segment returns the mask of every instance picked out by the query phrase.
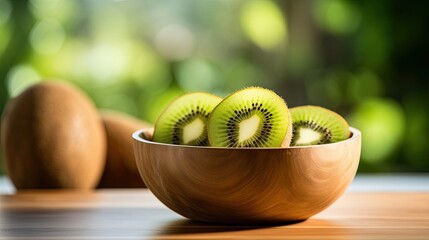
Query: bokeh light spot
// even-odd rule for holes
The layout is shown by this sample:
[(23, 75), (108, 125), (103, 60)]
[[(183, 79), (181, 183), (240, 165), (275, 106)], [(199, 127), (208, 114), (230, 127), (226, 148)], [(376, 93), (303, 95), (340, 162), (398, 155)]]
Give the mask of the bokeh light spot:
[(379, 98), (373, 98), (361, 102), (354, 110), (350, 116), (349, 121), (350, 125), (362, 130), (362, 160), (370, 162), (380, 162), (384, 161), (392, 154), (403, 139), (405, 127), (405, 115), (401, 106), (395, 101), (391, 99)]
[(133, 59), (132, 67), (130, 72), (131, 76), (130, 76), (146, 94), (157, 94), (161, 92), (166, 90), (169, 86), (171, 81), (171, 77), (169, 73), (167, 64), (163, 60), (153, 49), (141, 42), (138, 42), (135, 47), (133, 54)]
[(2, 55), (8, 45), (10, 41), (11, 36), (11, 32), (9, 26), (5, 25), (4, 26), (0, 25), (0, 56)]
[(149, 97), (145, 95), (142, 95), (140, 101), (140, 107), (141, 105), (139, 116), (144, 119), (152, 123), (155, 123), (158, 117), (163, 110), (175, 99), (184, 94), (184, 91), (178, 88), (169, 88), (169, 89), (159, 94), (154, 95)]
[(117, 11), (117, 4), (107, 4), (102, 6), (100, 10), (94, 12), (91, 16), (89, 24), (89, 28), (91, 29), (91, 36), (94, 40), (99, 42), (106, 41), (107, 38), (110, 41), (127, 41), (132, 37), (135, 26), (127, 16), (126, 11)]
[(246, 3), (243, 7), (241, 13), (241, 24), (245, 34), (257, 45), (265, 49), (271, 49), (277, 46), (286, 39), (287, 29), (286, 20), (277, 5), (273, 1), (258, 0), (254, 0)]
[(333, 33), (339, 34), (350, 33), (355, 31), (359, 27), (361, 19), (361, 14), (357, 8), (350, 2), (343, 0), (319, 0), (314, 2), (314, 8), (313, 14), (317, 23), (324, 29)]
[(44, 54), (54, 54), (58, 52), (61, 48), (64, 42), (66, 35), (64, 29), (61, 24), (57, 21), (52, 19), (49, 19), (38, 22), (32, 30), (30, 36), (30, 42), (32, 47), (38, 52)]
[(234, 59), (225, 63), (223, 67), (224, 71), (224, 77), (226, 81), (224, 81), (224, 87), (221, 89), (224, 91), (224, 95), (226, 95), (233, 91), (235, 91), (246, 86), (255, 86), (263, 84), (263, 80), (264, 75), (258, 71), (259, 69), (254, 67), (250, 62), (245, 59)]
[(3, 53), (3, 52), (9, 43), (11, 35), (11, 33), (9, 25), (7, 24), (9, 20), (12, 9), (12, 7), (9, 1), (7, 0), (0, 0), (0, 57)]
[(130, 51), (128, 43), (124, 42), (120, 42), (120, 44), (116, 44), (108, 42), (101, 42), (94, 45), (89, 48), (85, 57), (85, 60), (88, 71), (92, 79), (101, 83), (111, 83), (123, 80), (127, 73), (128, 68), (131, 64), (130, 59)]
[(38, 73), (35, 69), (30, 66), (26, 65), (17, 65), (10, 70), (7, 75), (7, 86), (9, 94), (12, 98), (17, 96), (23, 91), (30, 86), (38, 82), (40, 82), (40, 77)]
[(85, 54), (87, 53), (87, 49), (85, 43), (81, 39), (75, 38), (67, 38), (58, 53), (49, 55), (42, 55), (35, 52), (30, 56), (29, 62), (32, 66), (38, 70), (41, 75), (46, 76), (54, 76), (57, 78), (62, 78), (73, 81), (82, 81), (87, 82), (89, 78), (86, 70), (87, 66), (84, 60)]
[(8, 21), (9, 20), (12, 9), (12, 7), (9, 1), (7, 0), (0, 0), (0, 26), (6, 24)]
[(29, 6), (31, 11), (36, 19), (42, 20), (47, 19), (54, 19), (64, 23), (75, 20), (78, 15), (79, 11), (78, 12), (79, 1), (71, 0), (29, 0)]
[(192, 33), (189, 28), (183, 25), (176, 24), (174, 25), (169, 25), (161, 29), (156, 35), (154, 40), (155, 42), (155, 47), (162, 56), (169, 60), (176, 61), (183, 60), (187, 58), (192, 54), (194, 47), (194, 37)]
[(114, 110), (124, 112), (132, 115), (136, 115), (138, 111), (136, 104), (131, 97), (122, 92), (123, 93), (112, 94), (108, 94), (108, 97), (106, 97), (107, 94), (103, 97), (101, 101), (97, 101), (98, 108)]
[(206, 61), (200, 60), (191, 60), (183, 63), (179, 66), (177, 75), (179, 84), (184, 90), (189, 91), (209, 91), (214, 88), (216, 84), (219, 79), (218, 73), (214, 67)]

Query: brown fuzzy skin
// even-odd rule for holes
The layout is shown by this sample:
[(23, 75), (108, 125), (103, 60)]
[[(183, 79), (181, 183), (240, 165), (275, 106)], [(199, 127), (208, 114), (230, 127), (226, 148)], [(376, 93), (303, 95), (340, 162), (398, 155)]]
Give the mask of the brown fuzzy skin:
[(43, 82), (29, 88), (17, 97), (9, 102), (3, 114), (1, 137), (1, 141), (5, 158), (5, 165), (6, 171), (17, 189), (61, 188), (88, 189), (95, 187), (101, 176), (105, 161), (106, 143), (102, 122), (95, 107), (89, 98), (76, 88), (63, 82)]
[(109, 111), (105, 111), (101, 113), (106, 131), (107, 141), (107, 152), (105, 169), (101, 180), (97, 188), (137, 188), (146, 187), (138, 171), (134, 155), (132, 133), (143, 128), (152, 127), (150, 124), (123, 113)]

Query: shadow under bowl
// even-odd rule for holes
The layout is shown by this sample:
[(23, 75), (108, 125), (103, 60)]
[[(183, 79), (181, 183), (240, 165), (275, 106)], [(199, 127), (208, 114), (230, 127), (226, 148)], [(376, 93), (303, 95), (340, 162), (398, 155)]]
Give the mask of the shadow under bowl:
[(329, 206), (342, 195), (355, 176), (359, 163), (361, 148), (361, 131), (350, 127), (351, 135), (349, 139), (340, 142), (328, 144), (298, 147), (278, 148), (228, 148), (206, 147), (166, 144), (151, 141), (153, 129), (143, 129), (133, 133), (135, 156), (140, 174), (147, 186), (157, 198), (173, 211), (191, 220), (235, 224), (252, 223), (263, 224), (279, 222), (290, 222), (304, 220), (320, 212)]

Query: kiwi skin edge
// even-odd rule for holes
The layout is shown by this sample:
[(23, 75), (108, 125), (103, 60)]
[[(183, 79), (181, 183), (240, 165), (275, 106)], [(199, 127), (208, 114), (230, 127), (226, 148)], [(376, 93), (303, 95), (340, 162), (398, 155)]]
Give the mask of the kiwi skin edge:
[[(302, 125), (302, 122), (306, 122), (310, 121), (316, 124), (321, 128), (325, 129), (329, 129), (329, 135), (324, 136), (324, 138), (316, 141), (320, 142), (312, 142), (296, 144), (295, 139), (296, 135), (292, 136), (291, 145), (294, 146), (304, 146), (317, 145), (337, 142), (342, 141), (350, 137), (350, 133), (349, 126), (347, 122), (342, 116), (335, 112), (329, 109), (323, 107), (311, 105), (304, 105), (302, 106), (297, 106), (290, 109), (290, 111), (293, 116), (293, 135), (299, 127), (295, 126), (295, 124)], [(322, 118), (319, 116), (323, 116), (324, 121), (320, 120), (314, 120)], [(322, 140), (327, 136), (329, 136), (328, 140)], [(307, 116), (310, 114), (312, 117)], [(325, 122), (328, 121), (329, 125)], [(322, 134), (326, 134), (323, 131)], [(310, 129), (313, 127), (309, 127)], [(300, 136), (298, 133), (298, 137)]]
[[(153, 139), (158, 142), (171, 144), (182, 145), (199, 145), (206, 146), (208, 145), (207, 126), (207, 122), (212, 110), (222, 99), (216, 95), (204, 92), (192, 92), (180, 96), (174, 100), (170, 102), (168, 106), (162, 111), (157, 120), (155, 124), (154, 130)], [(172, 113), (177, 112), (178, 108), (184, 106), (183, 104), (187, 104), (201, 100), (209, 108), (205, 109), (200, 106), (200, 110), (196, 109), (197, 115), (203, 118), (205, 132), (196, 139), (205, 139), (205, 141), (199, 142), (200, 141), (195, 142), (195, 139), (188, 143), (183, 142), (182, 136), (177, 135), (178, 133), (173, 131), (173, 126), (166, 125), (167, 120), (172, 117)], [(205, 116), (198, 115), (198, 111), (204, 111)], [(174, 119), (175, 123), (179, 121), (179, 119)], [(173, 137), (173, 140), (170, 139)], [(191, 119), (194, 120), (195, 118)]]
[[(280, 145), (276, 144), (277, 145), (272, 147), (289, 147), (291, 143), (293, 134), (293, 127), (292, 123), (293, 123), (291, 114), (286, 102), (284, 99), (273, 91), (272, 90), (260, 87), (247, 87), (236, 91), (230, 94), (222, 100), (222, 101), (213, 111), (213, 112), (225, 101), (231, 97), (233, 97), (237, 98), (237, 94), (244, 91), (249, 90), (257, 90), (257, 89), (266, 91), (276, 96), (275, 98), (276, 98), (279, 103), (282, 102), (282, 109), (284, 106), (285, 111), (287, 111), (286, 117), (288, 121), (287, 126), (283, 126), (288, 128), (286, 129), (283, 140)], [(212, 146), (216, 146), (216, 144), (214, 144), (214, 135), (210, 135), (210, 131), (209, 129), (209, 144)], [(209, 121), (208, 126), (212, 124), (214, 124)], [(247, 97), (245, 94), (244, 96), (240, 96), (243, 97)], [(213, 132), (214, 134), (214, 130), (210, 130)]]
[(281, 145), (281, 147), (289, 147), (291, 143), (293, 135), (293, 132), (292, 117), (289, 109), (288, 113), (289, 117), (288, 130), (286, 133), (286, 135)]

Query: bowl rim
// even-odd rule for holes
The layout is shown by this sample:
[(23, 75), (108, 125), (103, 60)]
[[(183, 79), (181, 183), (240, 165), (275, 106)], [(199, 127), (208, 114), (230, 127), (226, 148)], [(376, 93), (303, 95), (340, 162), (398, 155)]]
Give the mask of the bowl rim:
[(149, 131), (154, 128), (146, 128), (140, 129), (136, 131), (132, 134), (133, 139), (139, 142), (147, 144), (167, 147), (180, 148), (202, 149), (206, 149), (215, 150), (215, 149), (222, 150), (227, 150), (225, 149), (232, 150), (254, 150), (258, 149), (259, 150), (263, 149), (265, 150), (270, 149), (274, 150), (289, 149), (298, 149), (319, 148), (325, 146), (332, 146), (347, 143), (345, 142), (353, 141), (361, 135), (361, 131), (353, 127), (349, 127), (351, 135), (349, 138), (339, 142), (331, 143), (316, 145), (300, 146), (278, 147), (269, 147), (259, 148), (255, 147), (243, 148), (218, 147), (206, 146), (201, 146), (181, 145), (162, 143), (151, 141), (146, 139), (141, 136), (144, 132)]

